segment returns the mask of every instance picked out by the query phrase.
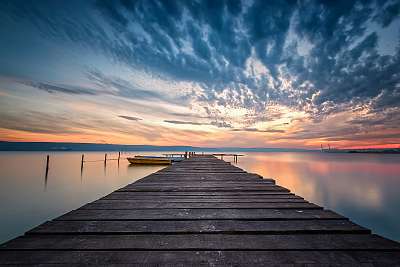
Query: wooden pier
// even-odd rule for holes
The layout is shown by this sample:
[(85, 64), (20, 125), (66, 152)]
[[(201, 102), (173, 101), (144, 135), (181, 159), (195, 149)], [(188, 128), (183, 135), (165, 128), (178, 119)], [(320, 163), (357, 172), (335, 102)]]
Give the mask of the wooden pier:
[(400, 244), (373, 234), (367, 229), (334, 212), (309, 202), (278, 185), (271, 179), (264, 179), (256, 174), (252, 174), (212, 156), (195, 156), (165, 168), (100, 199), (43, 224), (0, 246), (0, 264), (29, 265), (114, 265), (223, 266), (264, 266), (268, 265), (303, 266), (329, 265), (368, 266), (400, 266)]

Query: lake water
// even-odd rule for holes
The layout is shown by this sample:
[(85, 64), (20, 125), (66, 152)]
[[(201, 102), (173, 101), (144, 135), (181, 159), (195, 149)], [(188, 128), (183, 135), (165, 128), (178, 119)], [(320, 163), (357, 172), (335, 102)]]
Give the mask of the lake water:
[[(278, 184), (288, 188), (294, 192), (310, 201), (335, 211), (383, 236), (400, 241), (400, 155), (354, 154), (334, 154), (314, 152), (301, 153), (278, 152), (280, 153), (248, 153), (239, 159), (238, 166), (250, 172), (254, 172), (275, 179)], [(0, 215), (0, 243), (22, 234), (33, 227), (97, 199), (115, 190), (162, 168), (151, 166), (131, 167), (126, 160), (116, 161), (108, 161), (104, 167), (104, 152), (84, 152), (86, 160), (95, 162), (85, 162), (82, 174), (80, 165), (82, 153), (72, 152), (0, 152)], [(50, 165), (47, 177), (45, 167), (47, 154), (50, 154)], [(137, 154), (158, 155), (164, 152), (141, 152)], [(117, 158), (117, 154), (108, 152), (108, 158)]]

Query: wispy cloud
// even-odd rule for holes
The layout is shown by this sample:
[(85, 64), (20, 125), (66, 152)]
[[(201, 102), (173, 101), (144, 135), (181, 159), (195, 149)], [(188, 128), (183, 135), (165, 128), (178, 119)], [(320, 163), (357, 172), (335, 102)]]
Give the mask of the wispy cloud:
[(60, 93), (78, 95), (95, 95), (99, 93), (94, 90), (91, 90), (86, 88), (82, 88), (65, 85), (59, 85), (41, 82), (25, 81), (22, 82), (22, 83), (29, 86), (45, 91), (49, 93)]
[(195, 122), (186, 121), (170, 120), (164, 120), (164, 122), (173, 124), (184, 125), (209, 125), (209, 123), (205, 123)]
[(164, 122), (181, 125), (209, 125), (214, 126), (220, 128), (231, 128), (232, 126), (228, 123), (223, 121), (201, 122), (184, 121), (174, 120), (164, 120)]
[(241, 131), (246, 132), (252, 132), (269, 133), (285, 133), (285, 131), (284, 130), (274, 129), (263, 129), (265, 130), (254, 128), (234, 128), (236, 129), (232, 129), (232, 131), (239, 132)]
[(138, 121), (142, 120), (141, 118), (130, 116), (122, 115), (117, 116), (119, 117), (127, 120), (134, 121)]

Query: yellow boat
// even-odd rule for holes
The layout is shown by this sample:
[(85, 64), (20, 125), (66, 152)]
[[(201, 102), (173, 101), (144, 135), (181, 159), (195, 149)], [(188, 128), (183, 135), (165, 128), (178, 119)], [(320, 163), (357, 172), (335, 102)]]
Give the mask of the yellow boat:
[(136, 156), (132, 158), (127, 158), (127, 159), (131, 164), (142, 165), (168, 165), (172, 164), (172, 159), (162, 158), (153, 157), (155, 158), (149, 157), (140, 156)]

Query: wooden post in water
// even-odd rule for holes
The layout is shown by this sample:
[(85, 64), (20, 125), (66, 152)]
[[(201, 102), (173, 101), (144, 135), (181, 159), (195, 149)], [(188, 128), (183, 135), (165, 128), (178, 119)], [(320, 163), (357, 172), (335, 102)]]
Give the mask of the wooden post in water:
[(121, 153), (122, 152), (118, 152), (118, 164), (119, 164)]
[(84, 161), (84, 154), (82, 154), (81, 159), (81, 170), (82, 172)]
[(47, 155), (46, 162), (46, 166), (45, 177), (47, 183), (48, 172), (49, 170), (49, 155)]
[(47, 155), (46, 164), (46, 171), (48, 171), (49, 167), (49, 155)]
[(106, 165), (107, 157), (107, 153), (105, 153), (104, 161), (104, 165)]

